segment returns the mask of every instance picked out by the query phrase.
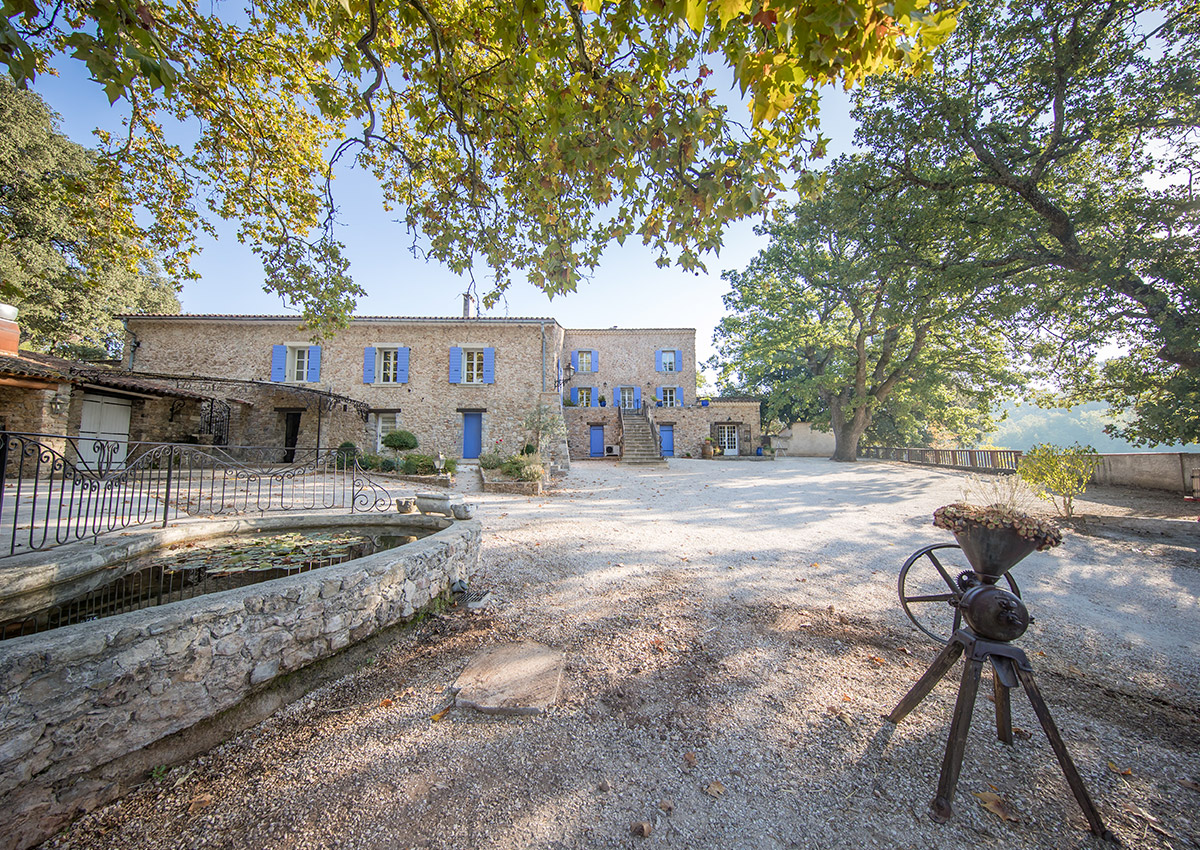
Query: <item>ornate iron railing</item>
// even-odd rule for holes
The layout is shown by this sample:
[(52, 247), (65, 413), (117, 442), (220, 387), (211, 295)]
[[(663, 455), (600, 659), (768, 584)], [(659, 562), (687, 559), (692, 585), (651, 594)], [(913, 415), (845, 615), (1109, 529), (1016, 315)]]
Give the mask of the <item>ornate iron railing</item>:
[(279, 447), (234, 447), (97, 440), (59, 435), (0, 432), (0, 557), (47, 548), (143, 524), (167, 522), (183, 515), (214, 515), (293, 510), (348, 510), (352, 512), (384, 511), (391, 506), (391, 495), (360, 467), (357, 454), (330, 449), (296, 448), (293, 463), (280, 464), (286, 450)]
[(859, 457), (947, 467), (964, 470), (1009, 473), (1016, 472), (1022, 452), (1015, 450), (987, 449), (945, 449), (878, 447), (859, 447)]

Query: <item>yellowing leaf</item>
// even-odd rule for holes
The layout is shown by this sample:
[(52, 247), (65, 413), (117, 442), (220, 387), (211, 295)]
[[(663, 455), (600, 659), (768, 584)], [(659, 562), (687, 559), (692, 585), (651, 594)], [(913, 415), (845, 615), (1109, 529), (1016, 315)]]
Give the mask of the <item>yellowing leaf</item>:
[(716, 0), (716, 7), (720, 20), (722, 28), (726, 28), (731, 20), (738, 16), (749, 12), (750, 8), (750, 3), (745, 0)]
[(1003, 821), (1019, 822), (1019, 818), (1015, 814), (1007, 802), (997, 794), (990, 792), (975, 792), (973, 795), (979, 799), (981, 804), (985, 809), (999, 817)]
[(1126, 776), (1132, 775), (1132, 770), (1128, 768), (1122, 769), (1117, 766), (1111, 761), (1107, 762), (1107, 767), (1113, 772), (1119, 775)]
[(453, 704), (451, 704), (431, 716), (431, 720), (434, 722), (440, 722), (447, 716)]
[(714, 798), (718, 798), (724, 794), (726, 790), (722, 783), (717, 780), (713, 780), (705, 789), (705, 793)]

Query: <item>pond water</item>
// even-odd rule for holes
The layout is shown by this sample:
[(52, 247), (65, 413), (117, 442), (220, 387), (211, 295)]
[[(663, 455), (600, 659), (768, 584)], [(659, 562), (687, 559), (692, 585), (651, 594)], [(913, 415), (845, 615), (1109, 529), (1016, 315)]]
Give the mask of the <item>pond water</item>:
[(122, 574), (104, 586), (64, 602), (17, 619), (0, 622), (0, 640), (43, 631), (255, 584), (346, 562), (415, 541), (430, 534), (430, 530), (416, 528), (376, 533), (369, 530), (313, 529), (283, 533), (242, 535), (177, 544), (112, 566)]

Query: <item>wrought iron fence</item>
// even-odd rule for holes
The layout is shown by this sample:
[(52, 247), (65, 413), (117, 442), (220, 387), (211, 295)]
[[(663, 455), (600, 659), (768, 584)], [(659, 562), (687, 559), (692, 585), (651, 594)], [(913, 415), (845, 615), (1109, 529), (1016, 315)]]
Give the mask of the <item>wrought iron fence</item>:
[(0, 432), (0, 557), (47, 548), (143, 524), (167, 522), (182, 515), (223, 515), (270, 511), (347, 509), (352, 512), (384, 511), (391, 506), (391, 495), (360, 467), (358, 454), (331, 449), (295, 448), (293, 462), (281, 464), (287, 448), (244, 446), (234, 447), (104, 440), (56, 435)]
[(1009, 473), (1016, 472), (1022, 452), (1015, 450), (987, 449), (939, 449), (884, 447), (859, 447), (859, 457), (947, 467), (964, 470)]

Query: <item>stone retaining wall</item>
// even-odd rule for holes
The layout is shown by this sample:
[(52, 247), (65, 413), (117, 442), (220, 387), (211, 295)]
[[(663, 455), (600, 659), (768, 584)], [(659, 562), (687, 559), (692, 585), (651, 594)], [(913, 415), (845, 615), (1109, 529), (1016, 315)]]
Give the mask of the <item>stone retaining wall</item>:
[[(305, 519), (305, 523), (363, 526), (412, 521), (444, 529), (422, 540), (337, 566), (0, 643), (0, 680), (6, 685), (0, 715), (0, 846), (22, 849), (44, 840), (78, 815), (119, 796), (120, 782), (97, 778), (98, 768), (231, 708), (275, 679), (335, 653), (417, 613), (478, 564), (481, 524), (422, 517), (342, 516)], [(296, 528), (296, 516), (203, 523), (203, 535)]]

